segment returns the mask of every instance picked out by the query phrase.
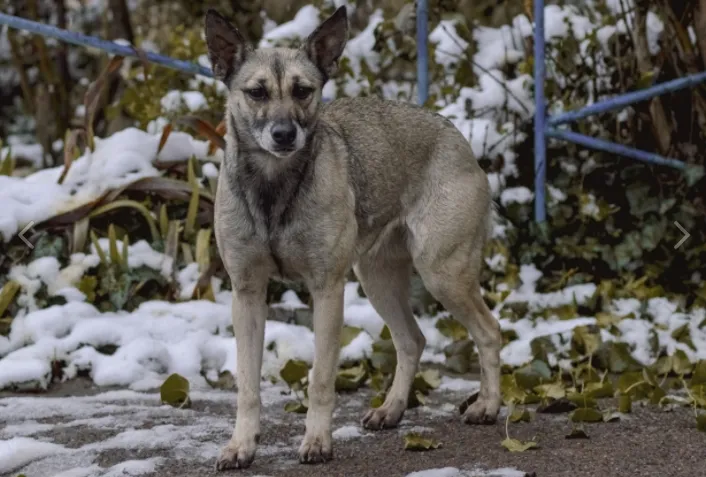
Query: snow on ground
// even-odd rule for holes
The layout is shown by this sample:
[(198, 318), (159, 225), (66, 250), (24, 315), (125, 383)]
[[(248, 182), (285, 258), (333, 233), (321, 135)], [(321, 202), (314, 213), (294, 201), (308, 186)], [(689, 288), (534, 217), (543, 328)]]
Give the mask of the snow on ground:
[[(98, 386), (121, 386), (137, 390), (155, 389), (170, 373), (179, 373), (198, 385), (205, 385), (207, 379), (214, 380), (224, 371), (237, 374), (236, 342), (231, 329), (230, 292), (221, 289), (219, 279), (212, 283), (216, 301), (189, 300), (172, 303), (161, 301), (144, 302), (133, 312), (101, 312), (85, 300), (86, 296), (75, 287), (85, 272), (100, 261), (95, 250), (90, 254), (74, 254), (68, 266), (62, 269), (55, 257), (44, 257), (27, 265), (14, 267), (9, 275), (23, 287), (17, 302), (26, 308), (13, 321), (9, 336), (0, 336), (0, 389), (18, 385), (45, 388), (51, 380), (53, 361), (64, 362), (64, 380), (86, 371)], [(503, 363), (519, 366), (532, 360), (531, 343), (534, 338), (549, 337), (560, 353), (569, 349), (572, 333), (576, 327), (596, 324), (596, 317), (561, 318), (550, 311), (568, 305), (585, 303), (597, 293), (595, 284), (574, 285), (551, 293), (537, 293), (535, 286), (542, 273), (530, 264), (520, 269), (521, 285), (493, 310), (503, 330), (513, 330), (518, 336), (501, 350)], [(604, 330), (602, 339), (624, 341), (630, 344), (638, 361), (650, 365), (662, 349), (671, 354), (682, 349), (691, 360), (706, 359), (706, 332), (698, 326), (706, 319), (706, 310), (680, 312), (678, 305), (663, 298), (654, 298), (643, 304), (636, 300), (616, 300), (613, 306), (614, 314), (625, 319), (617, 324), (620, 334), (613, 335)], [(314, 356), (314, 339), (312, 330), (304, 326), (268, 320), (265, 333), (265, 353), (262, 370), (264, 377), (276, 377), (287, 360), (296, 359), (311, 363)], [(346, 325), (363, 330), (341, 350), (340, 362), (360, 360), (371, 355), (373, 342), (380, 336), (384, 322), (367, 299), (358, 295), (358, 283), (351, 282), (345, 287), (344, 320)], [(452, 342), (436, 328), (438, 320), (449, 315), (442, 313), (436, 316), (420, 316), (417, 321), (428, 342), (421, 361), (439, 363), (445, 360), (443, 349)], [(166, 256), (150, 248), (146, 242), (137, 242), (129, 247), (130, 265), (151, 267), (166, 276), (170, 275), (171, 263)], [(50, 295), (64, 295), (67, 303), (42, 309), (37, 306), (34, 296), (44, 286)], [(273, 307), (294, 310), (307, 308), (293, 291), (287, 291)], [(190, 265), (177, 273), (188, 297), (198, 274), (189, 272)], [(501, 318), (504, 308), (523, 305), (528, 311), (518, 319)], [(695, 349), (674, 339), (674, 332), (684, 326), (688, 328)], [(659, 349), (652, 349), (653, 336), (658, 338)], [(99, 241), (101, 248), (108, 249), (107, 241)]]
[[(70, 398), (35, 396), (19, 396), (0, 399), (0, 475), (21, 473), (33, 477), (98, 477), (147, 474), (170, 475), (175, 462), (181, 475), (201, 475), (211, 469), (222, 446), (230, 438), (234, 414), (235, 392), (194, 389), (190, 394), (193, 405), (187, 409), (178, 409), (161, 404), (157, 394), (120, 390), (91, 395), (74, 395)], [(291, 466), (298, 466), (296, 451), (304, 430), (304, 417), (284, 412), (284, 403), (292, 398), (282, 385), (264, 382), (262, 387), (263, 425), (267, 437), (258, 449), (258, 462), (266, 461), (266, 468), (276, 470), (278, 475)], [(362, 429), (358, 421), (367, 406), (367, 399), (353, 394), (340, 396), (334, 419), (333, 439), (339, 447), (357, 445), (361, 440), (376, 439), (376, 434)], [(442, 421), (458, 414), (457, 407), (449, 402), (462, 400), (468, 390), (478, 386), (478, 382), (454, 379), (454, 389), (438, 390), (431, 394), (433, 414), (430, 419)], [(465, 477), (513, 477), (519, 474), (513, 469), (482, 470), (470, 461), (467, 469), (427, 469), (411, 475), (431, 476), (442, 475)], [(401, 435), (411, 432), (437, 433), (438, 429), (429, 427), (429, 415), (424, 407), (406, 414), (397, 432)]]
[[(132, 475), (155, 472), (165, 459), (160, 452), (185, 461), (210, 462), (215, 458), (232, 430), (231, 413), (235, 393), (209, 391), (191, 391), (191, 398), (195, 402), (223, 409), (224, 416), (160, 405), (159, 395), (124, 391), (114, 391), (92, 396), (74, 396), (69, 399), (46, 397), (13, 397), (0, 400), (0, 422), (4, 425), (0, 431), (0, 475), (23, 467), (26, 474), (32, 476), (78, 476), (82, 477)], [(95, 464), (96, 457), (105, 452), (143, 449), (156, 456), (143, 460), (127, 460), (105, 468)], [(263, 406), (281, 406), (289, 397), (282, 394), (282, 388), (263, 383)], [(272, 415), (266, 415), (262, 417), (266, 422)]]
[(407, 474), (406, 477), (524, 477), (527, 473), (511, 468), (506, 468), (487, 470), (480, 469), (468, 470), (464, 470), (452, 467), (444, 467), (415, 472)]

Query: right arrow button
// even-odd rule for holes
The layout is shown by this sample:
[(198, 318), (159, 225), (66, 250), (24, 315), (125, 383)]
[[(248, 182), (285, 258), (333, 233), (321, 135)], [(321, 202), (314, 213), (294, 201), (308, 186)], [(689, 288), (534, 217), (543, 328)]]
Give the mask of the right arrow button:
[(685, 230), (676, 220), (674, 223), (677, 228), (685, 235), (683, 237), (674, 247), (675, 250), (679, 248), (690, 236), (690, 235), (687, 230)]

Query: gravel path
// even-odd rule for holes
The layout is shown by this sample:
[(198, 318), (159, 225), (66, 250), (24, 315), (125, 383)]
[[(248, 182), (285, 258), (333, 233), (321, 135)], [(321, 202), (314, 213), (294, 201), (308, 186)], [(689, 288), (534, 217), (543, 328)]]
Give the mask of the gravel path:
[[(633, 413), (622, 417), (619, 422), (585, 425), (590, 439), (565, 439), (571, 428), (566, 415), (538, 415), (531, 423), (510, 424), (510, 436), (523, 440), (536, 439), (541, 449), (511, 454), (499, 445), (505, 436), (504, 420), (492, 426), (468, 426), (461, 423), (456, 406), (468, 393), (446, 389), (433, 392), (426, 407), (408, 411), (399, 429), (372, 433), (364, 431), (357, 424), (371, 395), (366, 391), (340, 396), (335, 421), (335, 460), (321, 466), (306, 466), (296, 463), (296, 450), (304, 431), (304, 415), (284, 413), (283, 406), (289, 397), (281, 395), (281, 388), (269, 387), (264, 391), (263, 436), (255, 463), (249, 471), (218, 474), (213, 471), (215, 456), (229, 437), (234, 415), (234, 393), (212, 391), (192, 393), (193, 407), (183, 411), (159, 405), (157, 395), (141, 395), (127, 390), (101, 394), (88, 383), (79, 381), (64, 385), (46, 396), (0, 395), (0, 439), (37, 450), (39, 441), (57, 444), (43, 457), (2, 475), (14, 476), (23, 472), (27, 477), (48, 477), (67, 472), (63, 477), (81, 477), (131, 475), (187, 477), (218, 475), (309, 477), (394, 477), (431, 469), (455, 468), (419, 474), (418, 477), (502, 476), (521, 477), (527, 474), (542, 477), (682, 476), (695, 477), (704, 475), (703, 457), (706, 435), (696, 430), (693, 415), (688, 409), (677, 409), (670, 412), (635, 406)], [(427, 452), (403, 451), (403, 435), (412, 429), (440, 440), (442, 448)], [(32, 453), (19, 447), (15, 457)]]

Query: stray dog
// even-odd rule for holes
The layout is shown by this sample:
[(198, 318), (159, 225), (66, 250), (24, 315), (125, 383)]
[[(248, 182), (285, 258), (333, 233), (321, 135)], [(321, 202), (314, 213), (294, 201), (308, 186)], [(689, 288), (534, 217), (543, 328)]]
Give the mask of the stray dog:
[(370, 302), (389, 327), (398, 357), (394, 379), (383, 405), (366, 413), (361, 422), (366, 429), (396, 427), (407, 407), (408, 395), (426, 342), (409, 305), (410, 275), (415, 266), (427, 289), (468, 329), (480, 352), (481, 384), (479, 397), (462, 416), (466, 423), (495, 423), (500, 405), (500, 327), (482, 298), (479, 280), (484, 248), (492, 222), (489, 180), (474, 157), (469, 143), (448, 119), (416, 105), (367, 97), (341, 99), (322, 104), (322, 87), (334, 73), (348, 37), (348, 21), (345, 7), (340, 8), (314, 31), (299, 48), (252, 49), (238, 32), (221, 14), (209, 9), (204, 26), (213, 75), (229, 87), (225, 117), (227, 127), (225, 160), (219, 175), (215, 206), (215, 232), (218, 248), (232, 283), (232, 318), (237, 347), (237, 412), (234, 433), (217, 462), (216, 469), (246, 468), (253, 462), (260, 433), (260, 386), (265, 324), (268, 313), (266, 291), (269, 279), (304, 282), (312, 294), (315, 352), (304, 438), (298, 453), (301, 463), (320, 463), (332, 458), (332, 419), (343, 316), (344, 283), (352, 266)]

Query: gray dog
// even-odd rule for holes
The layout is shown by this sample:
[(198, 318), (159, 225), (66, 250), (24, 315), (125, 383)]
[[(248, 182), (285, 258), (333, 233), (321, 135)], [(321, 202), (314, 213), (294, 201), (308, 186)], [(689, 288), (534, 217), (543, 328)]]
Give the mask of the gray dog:
[(469, 143), (450, 121), (430, 111), (410, 104), (367, 97), (337, 100), (322, 105), (322, 87), (335, 72), (349, 35), (346, 8), (342, 7), (316, 29), (299, 49), (253, 49), (224, 17), (210, 9), (205, 26), (209, 55), (215, 76), (230, 88), (226, 106), (226, 156), (219, 178), (215, 207), (215, 233), (219, 251), (233, 285), (232, 316), (237, 348), (237, 413), (234, 434), (217, 461), (217, 469), (246, 468), (253, 462), (260, 433), (260, 385), (265, 323), (267, 315), (266, 292), (269, 279), (304, 282), (312, 294), (315, 349), (305, 435), (298, 454), (301, 463), (318, 463), (332, 458), (332, 419), (343, 316), (344, 283), (352, 266), (370, 302), (388, 325), (398, 354), (395, 376), (383, 405), (366, 413), (361, 424), (368, 429), (396, 427), (407, 407), (408, 395), (426, 342), (409, 305), (410, 274), (414, 266), (428, 289), (469, 330), (480, 352), (481, 384), (479, 397), (462, 416), (466, 423), (495, 423), (501, 402), (499, 385), (501, 337), (498, 324), (482, 299), (479, 281), (484, 246), (491, 230), (492, 204), (488, 179), (473, 156)]

